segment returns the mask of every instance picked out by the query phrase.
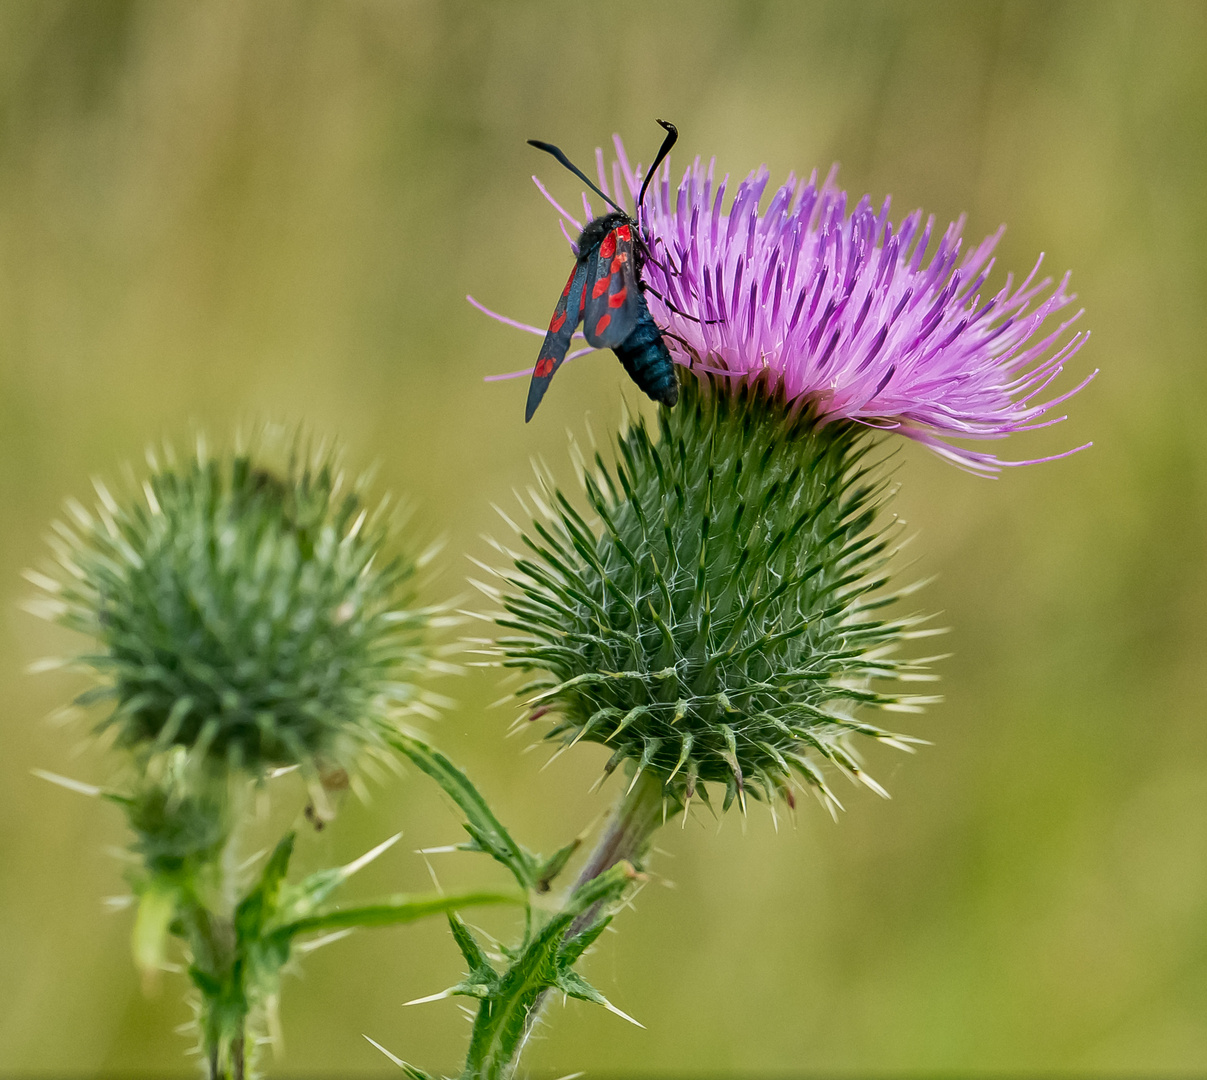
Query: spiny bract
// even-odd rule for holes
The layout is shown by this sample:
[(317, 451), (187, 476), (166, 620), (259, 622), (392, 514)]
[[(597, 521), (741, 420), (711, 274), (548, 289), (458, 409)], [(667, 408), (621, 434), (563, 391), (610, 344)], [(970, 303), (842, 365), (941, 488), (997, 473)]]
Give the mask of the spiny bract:
[(497, 642), (504, 665), (549, 673), (521, 689), (532, 709), (561, 714), (549, 736), (571, 744), (585, 738), (614, 748), (609, 770), (625, 759), (664, 776), (668, 796), (690, 799), (700, 781), (726, 784), (725, 806), (745, 792), (791, 800), (794, 781), (802, 780), (831, 801), (820, 767), (825, 759), (875, 788), (845, 743), (853, 731), (899, 745), (906, 741), (851, 716), (858, 704), (914, 710), (926, 699), (878, 692), (869, 685), (876, 678), (918, 677), (921, 663), (888, 658), (896, 642), (917, 632), (917, 619), (884, 620), (877, 613), (895, 597), (883, 591), (892, 534), (875, 522), (884, 484), (866, 462), (872, 442), (863, 427), (842, 423), (821, 427), (759, 386), (729, 387), (688, 376), (678, 409), (660, 410), (658, 439), (640, 422), (619, 437), (616, 466), (582, 470), (587, 497), (599, 523), (591, 525), (551, 483), (535, 497), (544, 510), (522, 540), (531, 553), (516, 557), (498, 623), (521, 634)]
[(116, 743), (142, 754), (186, 747), (191, 759), (259, 772), (296, 764), (312, 774), (354, 764), (361, 749), (382, 745), (382, 735), (395, 727), (399, 707), (417, 700), (411, 678), (423, 664), (422, 633), (428, 614), (411, 606), (415, 563), (385, 550), (392, 536), (385, 505), (367, 509), (360, 484), (346, 485), (331, 451), (311, 452), (296, 441), (282, 452), (259, 445), (250, 452), (211, 458), (199, 442), (197, 453), (178, 465), (169, 451), (163, 464), (149, 454), (152, 471), (139, 496), (118, 501), (98, 482), (95, 511), (69, 502), (69, 521), (55, 524), (56, 573), (30, 576), (46, 592), (38, 611), (97, 640), (99, 651), (76, 659), (100, 675), (103, 685), (78, 701), (112, 700), (115, 707), (99, 727), (116, 729)]

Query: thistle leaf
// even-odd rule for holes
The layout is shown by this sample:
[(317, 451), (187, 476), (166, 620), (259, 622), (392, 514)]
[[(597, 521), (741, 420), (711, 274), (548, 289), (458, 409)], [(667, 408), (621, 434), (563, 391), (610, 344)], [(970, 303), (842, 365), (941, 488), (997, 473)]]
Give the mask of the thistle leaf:
[(494, 1075), (486, 1070), (498, 1067), (521, 1037), (531, 1011), (544, 993), (559, 982), (572, 963), (567, 954), (565, 936), (576, 920), (596, 907), (618, 897), (637, 876), (632, 867), (623, 861), (577, 889), (565, 906), (542, 927), (499, 980), (490, 1000), (490, 1008), (478, 1009), (464, 1074), (472, 1076)]
[(165, 947), (171, 923), (175, 916), (179, 895), (179, 888), (153, 881), (140, 893), (132, 938), (132, 948), (135, 964), (145, 975), (162, 969), (165, 959)]
[(292, 854), (295, 834), (291, 832), (280, 841), (265, 866), (258, 883), (237, 907), (235, 917), (235, 928), (238, 939), (245, 942), (255, 941), (260, 937), (263, 927), (275, 916), (283, 884)]
[(395, 732), (390, 738), (391, 744), (438, 784), (448, 794), (467, 817), (466, 829), (472, 837), (472, 843), (463, 849), (483, 851), (508, 868), (523, 889), (539, 889), (542, 869), (534, 856), (515, 842), (468, 777), (443, 754), (413, 736)]
[(522, 897), (514, 894), (484, 891), (473, 891), (456, 894), (397, 895), (372, 904), (322, 912), (292, 921), (276, 929), (274, 933), (294, 936), (304, 933), (327, 931), (350, 927), (391, 926), (413, 922), (430, 915), (446, 913), (463, 907), (523, 903)]

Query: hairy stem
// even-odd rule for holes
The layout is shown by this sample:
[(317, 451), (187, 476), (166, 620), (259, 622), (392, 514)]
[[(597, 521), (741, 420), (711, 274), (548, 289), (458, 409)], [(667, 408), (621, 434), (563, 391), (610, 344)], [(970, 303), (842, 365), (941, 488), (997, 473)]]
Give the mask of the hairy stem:
[(242, 1080), (244, 1073), (244, 1034), (246, 1023), (246, 1009), (239, 980), (234, 927), (230, 919), (218, 916), (193, 897), (181, 910), (181, 917), (195, 970), (194, 981), (202, 1000), (199, 1019), (203, 1049), (209, 1064), (209, 1080)]
[[(680, 807), (676, 800), (665, 801), (662, 776), (648, 769), (640, 775), (617, 805), (600, 840), (581, 873), (575, 887), (576, 891), (623, 860), (629, 862), (638, 870), (642, 869), (653, 833), (665, 820), (679, 811)], [(597, 916), (597, 907), (581, 914), (570, 927), (567, 937), (572, 939)]]
[[(191, 958), (190, 976), (201, 998), (199, 1023), (203, 1054), (207, 1061), (210, 1080), (243, 1080), (246, 1071), (245, 1050), (249, 1004), (243, 983), (244, 967), (234, 918), (241, 882), (238, 853), (238, 827), (230, 832), (220, 850), (187, 865), (177, 907), (180, 930)], [(232, 801), (238, 821), (246, 796), (237, 788)]]

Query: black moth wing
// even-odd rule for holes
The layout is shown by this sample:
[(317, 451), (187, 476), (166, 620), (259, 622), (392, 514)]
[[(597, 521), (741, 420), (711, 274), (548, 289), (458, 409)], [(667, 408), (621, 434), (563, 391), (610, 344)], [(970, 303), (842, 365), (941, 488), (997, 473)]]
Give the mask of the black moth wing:
[(577, 260), (556, 306), (546, 335), (540, 350), (530, 383), (524, 421), (530, 421), (542, 399), (554, 374), (564, 361), (574, 332), (582, 318), (589, 277), (588, 260)]
[(589, 258), (590, 271), (586, 284), (586, 296), (583, 316), (585, 337), (591, 347), (615, 349), (625, 341), (634, 330), (644, 305), (635, 262), (633, 225), (626, 222), (615, 227), (603, 238), (593, 258)]

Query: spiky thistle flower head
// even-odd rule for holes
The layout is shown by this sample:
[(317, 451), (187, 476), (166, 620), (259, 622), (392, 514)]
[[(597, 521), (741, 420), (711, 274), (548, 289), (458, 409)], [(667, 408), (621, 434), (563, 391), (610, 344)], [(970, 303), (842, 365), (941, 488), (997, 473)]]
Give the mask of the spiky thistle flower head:
[[(887, 198), (877, 211), (866, 195), (850, 211), (847, 194), (835, 187), (833, 171), (820, 184), (815, 171), (807, 181), (790, 176), (760, 212), (770, 175), (764, 166), (740, 182), (726, 206), (729, 176), (715, 183), (715, 161), (694, 163), (674, 188), (669, 158), (645, 198), (639, 219), (651, 254), (642, 271), (650, 310), (676, 362), (735, 382), (758, 378), (822, 423), (844, 420), (900, 432), (973, 472), (992, 473), (1009, 463), (951, 440), (992, 440), (1063, 420), (1048, 414), (1090, 381), (1045, 399), (1046, 393), (1088, 336), (1069, 331), (1081, 313), (1060, 317), (1073, 301), (1066, 276), (1058, 283), (1039, 275), (1043, 256), (1019, 283), (1010, 274), (996, 291), (982, 297), (1004, 227), (969, 250), (963, 250), (963, 218), (937, 233), (934, 218), (915, 211), (894, 226)], [(599, 187), (626, 211), (635, 206), (644, 171), (630, 165), (618, 135), (612, 162), (596, 152)], [(547, 198), (575, 229), (583, 226), (546, 193)], [(582, 206), (589, 221), (596, 213), (585, 193)]]
[(248, 450), (214, 456), (199, 439), (195, 452), (178, 461), (173, 450), (148, 454), (150, 476), (117, 498), (99, 481), (93, 510), (72, 501), (50, 540), (56, 560), (51, 573), (30, 575), (44, 593), (35, 610), (96, 640), (97, 649), (76, 659), (99, 677), (100, 687), (84, 695), (80, 703), (107, 701), (112, 708), (99, 725), (142, 761), (171, 750), (184, 751), (193, 763), (260, 775), (273, 768), (298, 765), (313, 778), (355, 767), (366, 749), (380, 748), (403, 708), (418, 703), (414, 677), (426, 662), (422, 635), (429, 613), (414, 606), (415, 562), (395, 550), (387, 504), (369, 505), (361, 481), (348, 482), (332, 449), (261, 435)]
[(535, 716), (551, 710), (558, 719), (549, 736), (569, 744), (588, 739), (613, 749), (609, 770), (624, 760), (662, 777), (668, 794), (684, 802), (706, 781), (725, 785), (725, 805), (747, 793), (791, 799), (799, 781), (831, 800), (822, 768), (827, 761), (873, 787), (848, 742), (855, 732), (902, 746), (902, 739), (855, 716), (859, 705), (915, 710), (924, 700), (881, 688), (875, 682), (919, 675), (920, 664), (890, 656), (901, 639), (919, 631), (913, 618), (885, 619), (887, 563), (894, 533), (876, 520), (885, 485), (870, 466), (863, 429), (849, 424), (823, 426), (762, 385), (722, 388), (716, 379), (687, 379), (679, 406), (660, 410), (657, 435), (639, 422), (620, 435), (613, 468), (599, 458), (581, 473), (590, 510), (585, 517), (550, 481), (534, 494), (538, 512), (499, 596), (506, 611), (497, 620), (510, 634), (496, 641), (501, 663), (540, 673), (520, 691)]

